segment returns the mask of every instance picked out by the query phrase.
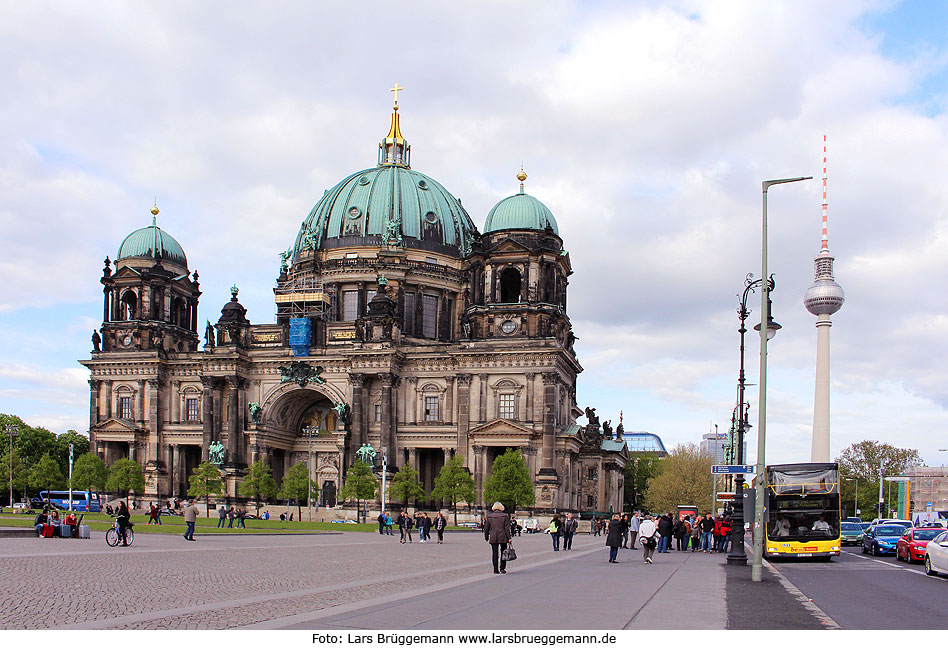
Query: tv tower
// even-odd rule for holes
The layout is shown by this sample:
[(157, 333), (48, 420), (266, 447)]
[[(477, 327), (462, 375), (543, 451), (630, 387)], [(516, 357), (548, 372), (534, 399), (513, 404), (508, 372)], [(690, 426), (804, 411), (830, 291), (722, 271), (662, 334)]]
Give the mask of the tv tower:
[(827, 228), (827, 182), (826, 135), (823, 139), (823, 160), (822, 239), (821, 250), (814, 260), (815, 281), (807, 290), (804, 297), (804, 305), (809, 312), (817, 317), (817, 357), (811, 458), (811, 462), (830, 462), (830, 338), (831, 316), (841, 308), (845, 300), (843, 289), (835, 282), (833, 268), (835, 258), (829, 254)]

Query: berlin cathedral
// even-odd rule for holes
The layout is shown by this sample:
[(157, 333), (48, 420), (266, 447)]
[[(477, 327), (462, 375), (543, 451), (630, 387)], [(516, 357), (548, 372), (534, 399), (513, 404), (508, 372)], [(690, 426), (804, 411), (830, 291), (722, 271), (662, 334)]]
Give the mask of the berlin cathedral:
[(203, 326), (198, 317), (199, 281), (178, 241), (157, 226), (157, 206), (151, 224), (124, 237), (113, 262), (106, 258), (101, 280), (104, 296), (101, 329), (94, 334), (91, 358), (80, 362), (90, 370), (90, 445), (108, 465), (123, 457), (139, 461), (145, 471), (145, 501), (186, 496), (189, 475), (203, 460), (218, 464), (224, 478), (226, 498), (239, 501), (238, 485), (248, 465), (262, 459), (279, 483), (291, 465), (306, 461), (320, 490), (319, 504), (331, 506), (358, 451), (372, 447), (379, 476), (384, 453), (389, 478), (404, 464), (416, 469), (426, 490), (430, 490), (445, 460), (459, 454), (474, 478), (478, 505), (494, 459), (509, 448), (520, 450), (534, 481), (536, 510), (621, 511), (627, 444), (600, 431), (593, 409), (587, 426), (575, 422), (584, 413), (576, 404), (577, 375), (583, 370), (572, 347), (575, 339), (567, 312), (567, 286), (572, 267), (551, 210), (524, 190), (525, 173), (519, 172), (520, 191), (498, 202), (487, 215), (481, 232), (460, 202), (436, 180), (410, 167), (410, 146), (401, 133), (397, 95), (388, 133), (378, 145), (378, 165), (347, 175), (318, 200), (285, 253), (274, 285), (275, 323), (251, 324), (234, 286), (229, 302)]

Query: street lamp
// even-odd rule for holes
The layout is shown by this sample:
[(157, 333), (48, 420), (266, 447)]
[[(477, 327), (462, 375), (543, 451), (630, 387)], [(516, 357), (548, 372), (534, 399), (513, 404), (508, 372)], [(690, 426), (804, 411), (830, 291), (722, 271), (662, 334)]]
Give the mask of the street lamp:
[(18, 426), (15, 424), (7, 424), (5, 430), (10, 439), (9, 456), (9, 504), (12, 511), (13, 505), (13, 438), (18, 432)]
[(302, 430), (302, 435), (308, 439), (309, 449), (307, 464), (308, 479), (307, 484), (307, 499), (309, 515), (309, 520), (311, 523), (313, 519), (312, 510), (312, 476), (313, 474), (311, 466), (312, 460), (312, 448), (313, 440), (317, 437), (319, 432), (318, 427), (311, 425), (307, 425)]
[[(736, 453), (733, 457), (738, 465), (744, 465), (744, 434), (751, 428), (747, 421), (749, 404), (745, 402), (745, 374), (744, 363), (746, 320), (750, 314), (747, 304), (750, 293), (763, 284), (763, 278), (754, 279), (751, 272), (745, 278), (745, 286), (738, 311), (740, 322), (740, 368), (738, 380), (738, 394), (736, 440)], [(744, 519), (743, 496), (744, 474), (739, 474), (734, 477), (734, 489), (735, 495), (734, 506), (730, 517), (731, 523), (731, 545), (727, 560), (728, 565), (747, 565), (747, 558), (744, 545)], [(768, 312), (767, 327), (767, 338), (771, 339), (780, 327)], [(775, 285), (772, 274), (767, 282), (768, 290), (772, 291)], [(759, 331), (759, 324), (754, 329)]]
[(854, 511), (853, 515), (858, 517), (858, 476), (851, 478), (844, 477), (843, 479), (846, 481), (855, 481), (854, 507)]
[[(754, 557), (752, 565), (752, 581), (759, 583), (762, 579), (763, 540), (764, 534), (764, 500), (766, 487), (765, 466), (766, 423), (767, 342), (776, 332), (776, 327), (771, 331), (772, 316), (770, 312), (770, 288), (768, 284), (761, 284), (761, 315), (767, 315), (766, 328), (760, 328), (760, 357), (757, 466), (756, 470), (757, 482), (755, 513)], [(768, 278), (768, 243), (767, 200), (769, 186), (811, 179), (813, 177), (795, 177), (791, 178), (762, 181), (762, 265), (761, 278)]]

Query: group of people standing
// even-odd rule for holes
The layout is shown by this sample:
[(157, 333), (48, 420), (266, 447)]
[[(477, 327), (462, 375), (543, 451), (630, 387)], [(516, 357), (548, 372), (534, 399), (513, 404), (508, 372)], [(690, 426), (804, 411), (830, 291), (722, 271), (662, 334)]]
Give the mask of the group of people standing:
[(219, 505), (217, 512), (219, 517), (217, 528), (225, 528), (225, 520), (227, 523), (227, 528), (234, 528), (234, 520), (237, 519), (237, 528), (246, 528), (245, 520), (247, 515), (247, 511), (243, 509), (236, 509), (232, 506), (228, 508), (223, 505)]
[(643, 550), (643, 562), (650, 565), (654, 553), (670, 553), (672, 549), (672, 539), (675, 539), (676, 550), (696, 552), (715, 553), (725, 553), (729, 550), (731, 527), (729, 520), (721, 515), (714, 517), (710, 512), (703, 516), (681, 515), (677, 519), (670, 513), (659, 515), (646, 515), (637, 512), (630, 514), (614, 514), (610, 520), (592, 524), (592, 535), (598, 535), (606, 531), (606, 546), (610, 548), (609, 563), (617, 563), (618, 548), (636, 549), (636, 542), (641, 543)]
[(400, 544), (412, 543), (412, 531), (417, 530), (419, 541), (426, 544), (431, 538), (432, 529), (437, 533), (437, 544), (443, 544), (443, 535), (447, 525), (447, 520), (440, 511), (432, 518), (425, 512), (416, 512), (413, 517), (403, 510), (395, 520), (386, 512), (381, 512), (377, 519), (380, 535), (394, 535), (393, 529), (394, 525), (398, 525), (400, 536)]
[(545, 531), (551, 535), (554, 552), (560, 550), (560, 539), (562, 538), (563, 550), (571, 550), (573, 538), (578, 528), (578, 522), (572, 513), (567, 512), (563, 520), (560, 519), (559, 515), (554, 515)]

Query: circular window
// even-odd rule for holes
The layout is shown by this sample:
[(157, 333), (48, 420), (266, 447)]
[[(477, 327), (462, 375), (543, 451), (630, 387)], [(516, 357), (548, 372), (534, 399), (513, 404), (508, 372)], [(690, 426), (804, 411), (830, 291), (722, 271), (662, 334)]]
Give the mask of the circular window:
[(512, 334), (517, 328), (517, 324), (513, 321), (508, 319), (502, 322), (500, 327), (502, 332), (505, 334)]
[(349, 208), (348, 214), (350, 219), (358, 219), (361, 215), (361, 210), (354, 206)]
[(369, 177), (363, 176), (358, 181), (359, 185), (368, 185), (370, 182), (368, 178)]
[(417, 182), (418, 187), (424, 190), (428, 190), (428, 186), (425, 180), (422, 179)]
[(428, 211), (425, 216), (425, 220), (430, 224), (434, 224), (438, 221), (438, 217), (434, 212)]

